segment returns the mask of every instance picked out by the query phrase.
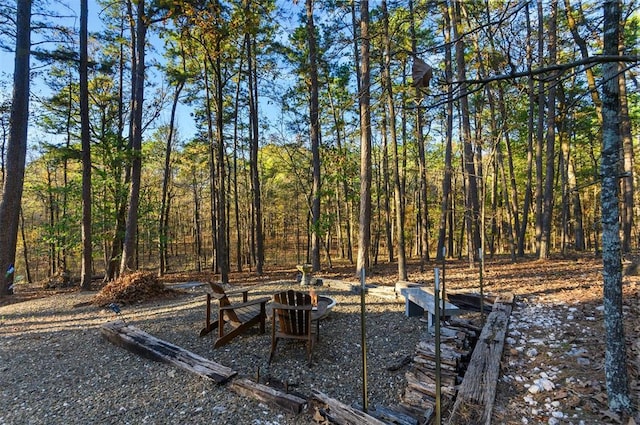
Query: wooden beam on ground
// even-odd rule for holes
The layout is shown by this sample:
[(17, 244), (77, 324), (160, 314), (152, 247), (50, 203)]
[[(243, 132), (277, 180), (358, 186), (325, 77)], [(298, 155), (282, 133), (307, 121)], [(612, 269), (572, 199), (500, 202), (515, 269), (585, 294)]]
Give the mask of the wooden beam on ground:
[(329, 397), (320, 391), (314, 390), (312, 395), (312, 399), (315, 399), (325, 406), (322, 413), (330, 421), (339, 425), (386, 425), (386, 423), (364, 412), (349, 406)]
[(231, 369), (168, 342), (158, 339), (134, 326), (119, 321), (105, 324), (101, 328), (101, 335), (114, 344), (150, 359), (169, 363), (221, 384), (226, 382), (238, 373)]
[(486, 323), (482, 331), (473, 353), (448, 421), (448, 425), (483, 424), (490, 425), (500, 367), (500, 362), (514, 298), (513, 294), (505, 294), (499, 296), (495, 301), (492, 313), (487, 318)]
[(233, 380), (230, 385), (230, 389), (240, 395), (256, 399), (294, 414), (299, 414), (307, 407), (307, 400), (299, 397), (292, 394), (283, 392), (270, 387), (245, 378), (239, 378)]

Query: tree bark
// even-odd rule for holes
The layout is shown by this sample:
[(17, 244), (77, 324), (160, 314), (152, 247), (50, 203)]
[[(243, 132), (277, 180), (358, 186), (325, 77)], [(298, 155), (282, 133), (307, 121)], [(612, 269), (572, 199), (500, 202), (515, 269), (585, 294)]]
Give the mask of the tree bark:
[[(470, 110), (468, 98), (468, 89), (466, 83), (461, 83), (459, 95), (462, 125), (463, 160), (465, 184), (465, 219), (467, 231), (467, 253), (470, 264), (474, 262), (474, 257), (481, 246), (481, 242), (479, 221), (480, 209), (478, 195), (478, 186), (472, 141), (470, 117)], [(457, 72), (457, 79), (462, 82), (466, 80), (465, 45), (462, 35), (461, 13), (463, 6), (461, 0), (455, 0), (453, 9), (453, 23)]]
[(404, 196), (401, 184), (399, 160), (397, 136), (396, 131), (396, 115), (394, 101), (390, 68), (391, 66), (391, 43), (389, 33), (389, 17), (386, 0), (381, 2), (383, 14), (384, 38), (385, 47), (384, 50), (384, 76), (386, 88), (387, 103), (387, 107), (389, 115), (389, 133), (392, 152), (393, 170), (394, 200), (395, 204), (398, 260), (398, 279), (403, 281), (407, 279), (406, 256), (404, 231), (404, 223), (405, 217), (403, 200)]
[(362, 0), (360, 4), (361, 12), (360, 31), (361, 43), (361, 54), (360, 58), (361, 66), (360, 71), (361, 84), (359, 92), (360, 132), (360, 202), (357, 268), (357, 275), (361, 276), (362, 270), (369, 267), (369, 254), (371, 239), (371, 182), (372, 178), (371, 163), (371, 131), (370, 102), (370, 69), (369, 65), (370, 59), (369, 18), (369, 0)]
[(306, 0), (306, 7), (307, 25), (306, 23), (309, 53), (309, 82), (310, 98), (309, 102), (310, 112), (310, 138), (311, 146), (313, 175), (312, 194), (312, 206), (311, 211), (312, 215), (311, 244), (311, 263), (314, 271), (320, 271), (320, 254), (321, 234), (322, 232), (320, 220), (321, 202), (321, 186), (320, 141), (318, 86), (317, 45), (316, 47), (315, 27), (313, 17), (313, 0)]
[[(453, 85), (447, 83), (446, 124), (444, 173), (442, 184), (442, 196), (440, 220), (439, 233), (436, 257), (437, 261), (443, 261), (446, 256), (446, 243), (447, 223), (448, 217), (451, 217), (452, 204), (451, 199), (452, 175), (452, 152), (453, 130)], [(444, 18), (445, 60), (445, 80), (449, 83), (453, 80), (451, 41), (451, 19), (450, 6), (445, 5), (443, 13)], [(450, 233), (449, 238), (450, 246), (454, 236)], [(449, 248), (449, 255), (453, 255), (451, 247)]]
[(120, 267), (120, 274), (124, 275), (129, 271), (136, 269), (135, 258), (137, 235), (138, 211), (141, 182), (142, 160), (142, 136), (143, 130), (142, 123), (144, 96), (146, 35), (148, 22), (145, 10), (145, 0), (137, 0), (137, 4), (135, 58), (136, 66), (134, 76), (132, 110), (131, 141), (132, 145), (131, 154), (132, 158), (130, 187), (129, 188), (129, 200), (122, 256)]
[[(539, 257), (541, 259), (545, 259), (549, 257), (551, 246), (551, 235), (553, 214), (554, 198), (555, 161), (556, 113), (556, 85), (558, 81), (553, 77), (548, 87), (546, 127), (546, 153), (544, 193), (542, 203), (542, 223)], [(547, 31), (548, 41), (548, 55), (550, 63), (553, 64), (557, 62), (557, 32), (556, 28), (557, 20), (557, 0), (552, 0), (550, 6), (549, 27)]]
[(80, 66), (79, 70), (80, 78), (79, 84), (80, 88), (80, 107), (81, 129), (82, 159), (82, 250), (81, 281), (80, 285), (83, 290), (89, 290), (91, 287), (92, 271), (93, 264), (92, 257), (93, 252), (92, 247), (92, 236), (91, 227), (92, 223), (91, 210), (91, 151), (89, 117), (88, 65), (88, 0), (81, 0), (80, 33)]
[(27, 134), (29, 110), (30, 64), (29, 65), (31, 42), (31, 0), (17, 0), (16, 31), (16, 51), (14, 63), (13, 90), (10, 117), (10, 127), (6, 158), (5, 177), (2, 196), (0, 203), (0, 265), (0, 295), (13, 295), (13, 289), (15, 266), (14, 267), (22, 197), (27, 145)]
[[(603, 63), (602, 106), (603, 127), (602, 136), (602, 153), (600, 170), (602, 178), (601, 203), (603, 278), (603, 293), (605, 340), (605, 375), (609, 409), (616, 412), (631, 412), (631, 403), (627, 370), (622, 303), (622, 274), (619, 213), (619, 187), (618, 180), (621, 138), (620, 129), (620, 95), (618, 75), (620, 71), (620, 64), (613, 62)], [(603, 41), (604, 54), (617, 55), (620, 38), (620, 2), (609, 0), (604, 2)]]

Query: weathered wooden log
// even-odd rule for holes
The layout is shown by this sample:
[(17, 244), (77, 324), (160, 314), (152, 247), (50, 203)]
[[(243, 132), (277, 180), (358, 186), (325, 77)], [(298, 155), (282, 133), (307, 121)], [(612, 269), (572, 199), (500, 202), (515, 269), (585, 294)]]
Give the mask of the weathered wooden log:
[(325, 405), (325, 408), (321, 412), (327, 419), (334, 423), (341, 425), (356, 425), (360, 424), (365, 425), (384, 425), (386, 423), (364, 412), (342, 403), (329, 397), (325, 394), (315, 389), (312, 394), (312, 399), (316, 400)]
[[(414, 388), (415, 390), (430, 396), (435, 400), (436, 392), (436, 387), (435, 380), (429, 379), (424, 379), (424, 377), (413, 373), (407, 373), (405, 376), (407, 380), (408, 386)], [(441, 385), (441, 394), (444, 396), (448, 396), (452, 398), (455, 396), (456, 390), (454, 385)]]
[(259, 400), (273, 406), (294, 414), (299, 414), (307, 407), (307, 400), (292, 394), (287, 393), (245, 378), (239, 378), (233, 380), (230, 385), (231, 390), (241, 395)]
[[(367, 413), (372, 416), (383, 421), (388, 424), (401, 425), (417, 425), (419, 420), (405, 413), (386, 407), (377, 406), (374, 408), (369, 407)], [(360, 405), (355, 407), (360, 408)]]
[(158, 339), (134, 326), (125, 324), (121, 322), (111, 322), (102, 326), (101, 331), (102, 336), (114, 344), (147, 358), (172, 364), (201, 376), (212, 380), (222, 385), (238, 373), (231, 369), (168, 342)]
[[(446, 345), (440, 345), (440, 358), (441, 362), (452, 366), (457, 367), (462, 356), (462, 354), (451, 347)], [(434, 360), (436, 352), (434, 343), (430, 341), (420, 341), (417, 346), (416, 349), (417, 354), (430, 360)]]
[[(414, 387), (407, 386), (404, 391), (402, 398), (402, 403), (408, 406), (412, 406), (414, 412), (413, 416), (420, 417), (422, 413), (431, 409), (435, 408), (435, 399), (432, 397), (420, 391), (417, 391)], [(419, 412), (416, 416), (415, 412)]]
[(513, 302), (513, 294), (507, 294), (497, 297), (492, 313), (488, 316), (484, 327), (473, 353), (448, 421), (449, 425), (480, 424), (490, 424), (500, 367), (500, 363)]

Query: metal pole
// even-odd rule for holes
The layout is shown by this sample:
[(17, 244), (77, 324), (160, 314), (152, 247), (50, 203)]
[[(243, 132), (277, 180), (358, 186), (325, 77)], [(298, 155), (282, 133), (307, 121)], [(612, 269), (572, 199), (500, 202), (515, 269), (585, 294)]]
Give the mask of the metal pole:
[(435, 324), (435, 389), (436, 393), (435, 400), (435, 425), (441, 425), (441, 366), (440, 343), (440, 309), (439, 278), (439, 272), (438, 268), (434, 268), (435, 278), (435, 307)]
[(365, 281), (365, 270), (364, 266), (361, 270), (361, 336), (362, 358), (362, 393), (363, 411), (367, 412), (368, 408), (367, 385), (367, 363), (366, 336), (365, 313), (365, 292), (366, 288)]
[(481, 319), (484, 326), (485, 319), (484, 310), (484, 298), (483, 291), (484, 293), (483, 282), (483, 274), (484, 262), (483, 249), (481, 248), (480, 247), (479, 252), (480, 271), (479, 275), (480, 297), (480, 305)]
[(441, 284), (442, 288), (442, 297), (441, 297), (444, 302), (446, 302), (447, 297), (446, 296), (446, 285), (445, 276), (446, 256), (447, 250), (446, 246), (443, 246), (442, 249), (442, 280)]

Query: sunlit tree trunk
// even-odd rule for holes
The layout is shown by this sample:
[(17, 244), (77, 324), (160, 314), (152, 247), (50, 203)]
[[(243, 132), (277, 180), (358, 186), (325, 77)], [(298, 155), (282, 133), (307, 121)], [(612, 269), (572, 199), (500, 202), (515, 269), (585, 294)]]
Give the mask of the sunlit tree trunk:
[(357, 273), (359, 276), (363, 269), (368, 268), (369, 262), (369, 254), (371, 239), (371, 181), (372, 177), (371, 164), (371, 130), (370, 101), (370, 70), (369, 66), (370, 58), (369, 13), (369, 0), (362, 0), (360, 4), (361, 11), (360, 30), (361, 46), (360, 65), (361, 86), (359, 92), (360, 128), (360, 146), (361, 150), (360, 167), (360, 198), (359, 229), (357, 267)]
[(138, 0), (136, 14), (136, 29), (135, 60), (136, 64), (134, 77), (133, 92), (134, 92), (131, 115), (132, 119), (131, 134), (131, 140), (132, 148), (131, 153), (132, 159), (128, 209), (122, 257), (120, 267), (120, 274), (124, 275), (129, 271), (136, 269), (135, 256), (137, 237), (138, 211), (141, 182), (142, 160), (142, 135), (143, 131), (142, 122), (144, 97), (146, 36), (148, 24), (145, 9), (145, 0)]
[[(630, 412), (632, 407), (630, 397), (624, 333), (624, 321), (622, 305), (622, 277), (619, 208), (619, 185), (618, 181), (621, 139), (620, 126), (620, 89), (618, 76), (620, 71), (620, 65), (616, 62), (607, 62), (602, 65), (602, 114), (603, 120), (601, 165), (600, 170), (602, 178), (601, 201), (603, 280), (604, 327), (605, 331), (605, 376), (609, 409), (616, 412)], [(613, 56), (619, 54), (620, 29), (621, 10), (619, 1), (604, 1), (603, 42), (603, 54)]]
[[(443, 12), (444, 22), (444, 28), (445, 50), (444, 54), (445, 78), (447, 83), (447, 99), (445, 116), (446, 122), (444, 173), (442, 184), (442, 196), (439, 231), (437, 250), (437, 260), (442, 261), (445, 257), (445, 252), (447, 228), (447, 220), (451, 221), (452, 199), (451, 193), (452, 181), (452, 153), (453, 131), (453, 88), (451, 84), (453, 77), (452, 62), (451, 39), (451, 18), (450, 7), (445, 3)], [(449, 239), (448, 255), (453, 255), (452, 248), (453, 236), (450, 232)]]
[(16, 49), (14, 65), (13, 90), (10, 117), (10, 129), (6, 157), (5, 178), (0, 206), (0, 272), (0, 295), (6, 295), (13, 294), (14, 267), (19, 219), (23, 188), (27, 145), (27, 135), (29, 106), (30, 67), (29, 63), (31, 43), (30, 31), (31, 15), (31, 0), (17, 0), (16, 32)]
[[(521, 225), (518, 231), (517, 241), (518, 249), (518, 256), (523, 257), (525, 253), (525, 246), (529, 216), (529, 211), (532, 200), (532, 181), (534, 154), (533, 138), (534, 132), (534, 122), (535, 104), (534, 81), (533, 76), (529, 75), (527, 79), (527, 90), (529, 103), (527, 125), (527, 141), (526, 184), (523, 204)], [(526, 34), (527, 44), (526, 53), (526, 62), (527, 70), (531, 71), (533, 64), (533, 58), (532, 33), (529, 9), (528, 4), (525, 8), (526, 26), (527, 29)]]
[[(556, 87), (557, 81), (553, 78), (548, 87), (548, 91), (546, 107), (547, 108), (546, 131), (546, 153), (544, 193), (542, 203), (542, 223), (539, 257), (541, 259), (547, 259), (550, 253), (554, 198), (555, 159), (556, 115)], [(550, 6), (549, 27), (547, 31), (548, 41), (548, 54), (550, 64), (555, 64), (557, 60), (557, 33), (556, 29), (557, 17), (557, 0), (552, 0)]]
[(404, 197), (401, 184), (398, 148), (398, 140), (396, 132), (396, 115), (393, 92), (393, 88), (390, 69), (391, 65), (391, 43), (389, 33), (389, 17), (386, 0), (381, 2), (383, 14), (384, 42), (384, 63), (383, 72), (385, 83), (387, 102), (387, 108), (389, 116), (389, 129), (390, 143), (392, 151), (393, 181), (394, 202), (395, 208), (396, 233), (398, 258), (398, 279), (403, 281), (407, 279), (405, 239), (404, 234), (405, 230), (404, 223), (405, 218), (403, 201)]
[[(467, 232), (467, 254), (471, 265), (477, 252), (481, 245), (479, 219), (480, 208), (479, 203), (478, 186), (472, 138), (467, 84), (461, 83), (459, 92), (462, 127), (463, 159), (465, 182), (465, 220)], [(455, 0), (452, 10), (456, 60), (458, 81), (466, 81), (465, 45), (462, 36), (462, 29), (461, 14), (463, 7), (461, 0)]]
[(80, 59), (79, 70), (81, 134), (82, 156), (82, 254), (81, 281), (80, 285), (83, 290), (87, 290), (91, 289), (92, 267), (93, 263), (92, 258), (93, 252), (92, 248), (91, 215), (91, 151), (89, 117), (88, 65), (88, 0), (81, 0), (80, 33)]
[(625, 72), (619, 73), (620, 101), (620, 120), (621, 142), (622, 157), (620, 182), (622, 195), (621, 200), (622, 246), (622, 250), (625, 254), (632, 251), (632, 232), (634, 224), (634, 157), (633, 144), (627, 97)]
[(309, 100), (310, 124), (310, 138), (312, 158), (312, 169), (313, 181), (312, 185), (311, 226), (311, 263), (314, 271), (320, 271), (320, 255), (321, 233), (320, 223), (321, 177), (320, 150), (319, 144), (320, 139), (318, 85), (317, 48), (316, 44), (315, 27), (313, 17), (313, 0), (306, 0), (305, 7), (307, 20), (306, 21), (307, 38), (309, 55), (309, 90), (310, 96)]
[(184, 79), (180, 78), (176, 83), (172, 105), (165, 150), (165, 157), (160, 209), (159, 226), (159, 265), (158, 274), (161, 276), (165, 274), (167, 266), (167, 245), (169, 230), (169, 214), (170, 208), (169, 185), (171, 178), (171, 158), (173, 146), (173, 141), (175, 132), (174, 128), (177, 108), (182, 90), (184, 86)]

